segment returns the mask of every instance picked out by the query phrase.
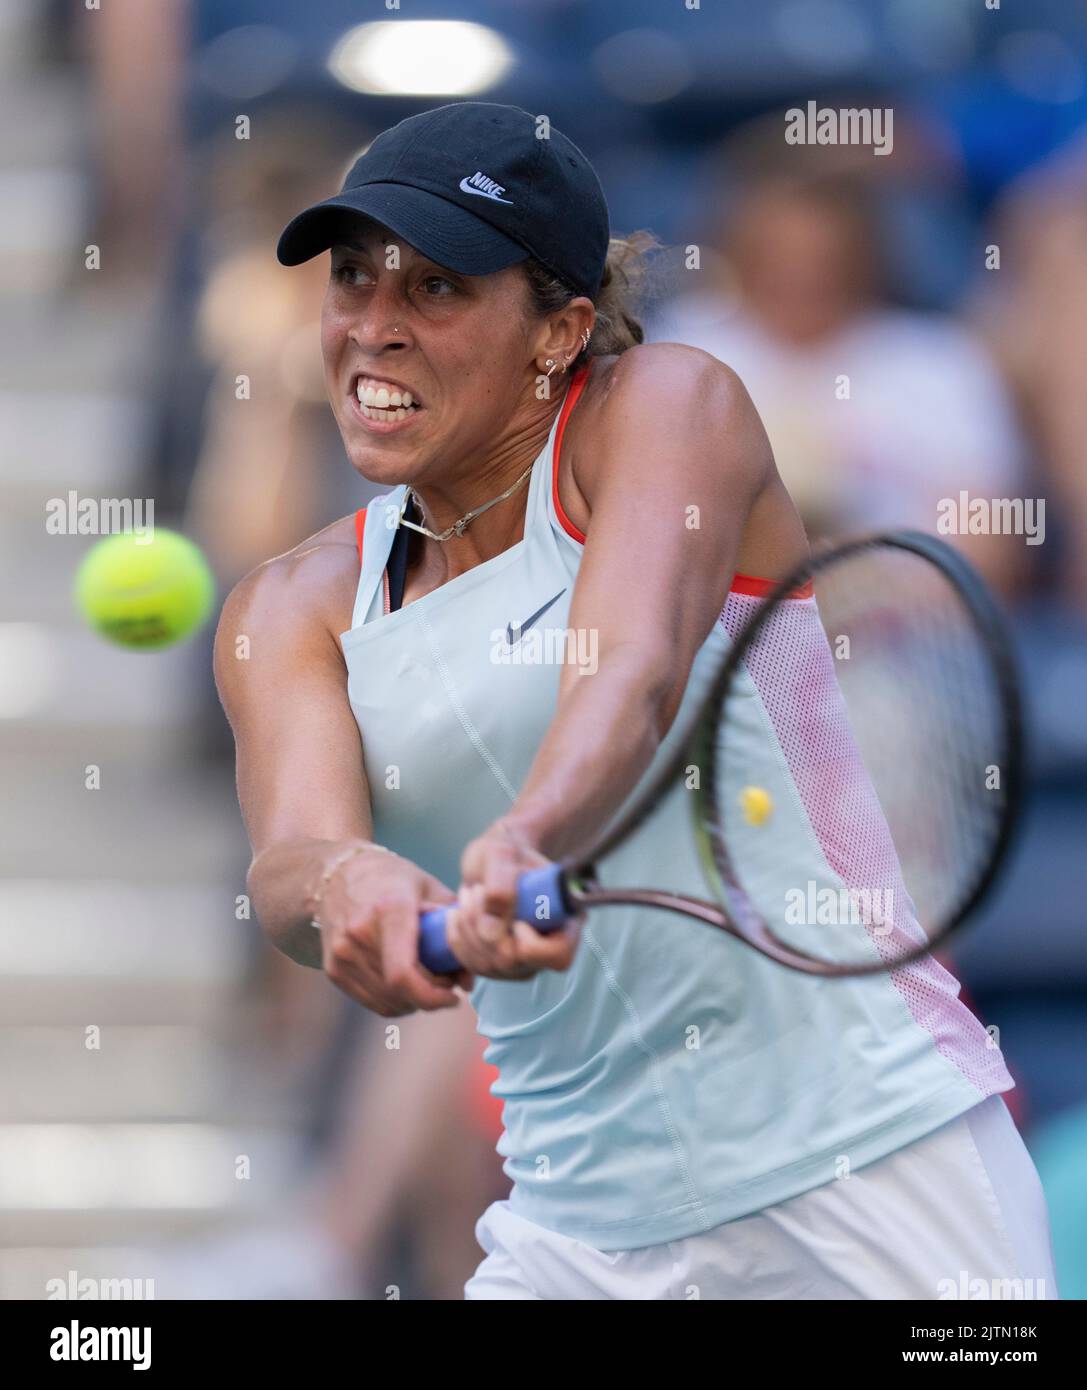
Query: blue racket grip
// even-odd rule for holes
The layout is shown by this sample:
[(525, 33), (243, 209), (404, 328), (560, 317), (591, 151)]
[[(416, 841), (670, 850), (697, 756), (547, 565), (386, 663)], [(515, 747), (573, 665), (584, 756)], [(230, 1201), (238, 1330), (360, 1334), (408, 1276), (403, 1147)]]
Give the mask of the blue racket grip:
[[(562, 871), (559, 865), (549, 864), (520, 875), (516, 896), (516, 919), (527, 922), (543, 935), (561, 928), (572, 914), (568, 912), (562, 885)], [(420, 917), (419, 961), (434, 974), (449, 974), (457, 972), (461, 966), (449, 947), (446, 937), (446, 907), (430, 909)]]

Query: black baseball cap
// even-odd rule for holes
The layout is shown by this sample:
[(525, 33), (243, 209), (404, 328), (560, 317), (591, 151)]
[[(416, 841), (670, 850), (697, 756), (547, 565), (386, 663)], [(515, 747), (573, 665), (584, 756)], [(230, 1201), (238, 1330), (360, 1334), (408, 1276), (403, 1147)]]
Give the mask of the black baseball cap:
[(465, 275), (486, 275), (533, 256), (578, 293), (594, 298), (601, 283), (609, 239), (609, 214), (603, 191), (588, 158), (565, 136), (517, 106), (462, 101), (407, 118), (375, 138), (349, 172), (340, 193), (303, 211), (290, 222), (280, 237), (276, 254), (283, 265), (300, 264), (340, 241), (352, 214), (362, 214), (380, 223), (438, 264)]

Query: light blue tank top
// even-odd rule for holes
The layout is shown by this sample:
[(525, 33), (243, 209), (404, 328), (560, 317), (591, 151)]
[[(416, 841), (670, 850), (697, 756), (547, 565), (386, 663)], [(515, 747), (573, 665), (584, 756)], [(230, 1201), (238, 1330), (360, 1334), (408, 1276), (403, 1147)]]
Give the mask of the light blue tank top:
[[(510, 1203), (525, 1218), (606, 1251), (683, 1239), (833, 1180), (923, 1136), (1013, 1082), (993, 1041), (959, 998), (956, 981), (932, 960), (859, 982), (820, 981), (788, 971), (722, 934), (656, 909), (612, 904), (591, 912), (572, 969), (522, 982), (479, 980), (471, 995), (503, 1105), (504, 1132), (498, 1146), (513, 1186)], [(388, 612), (384, 575), (404, 486), (373, 500), (357, 518), (362, 566), (351, 630), (341, 636), (370, 789), (376, 839), (423, 866), (456, 892), (462, 848), (511, 807), (556, 708), (562, 641), (584, 542), (561, 509), (556, 482), (560, 435), (586, 377), (576, 377), (530, 476), (523, 540), (395, 612)], [(841, 886), (853, 871), (842, 857), (843, 827), (830, 824), (817, 792), (794, 774), (793, 739), (812, 736), (812, 709), (799, 721), (781, 682), (782, 661), (822, 640), (813, 599), (796, 598), (773, 660), (749, 670), (729, 756), (774, 797), (776, 842), (787, 881)], [(709, 897), (693, 844), (684, 787), (679, 783), (650, 821), (597, 868), (603, 884), (663, 887)], [(697, 656), (679, 714), (657, 757), (666, 757), (721, 652), (759, 597), (764, 582), (736, 577), (726, 608)], [(503, 659), (506, 634), (541, 609), (539, 636), (521, 661)], [(860, 880), (871, 884), (886, 846), (872, 843), (870, 824), (851, 851)], [(653, 499), (645, 498), (648, 531)]]

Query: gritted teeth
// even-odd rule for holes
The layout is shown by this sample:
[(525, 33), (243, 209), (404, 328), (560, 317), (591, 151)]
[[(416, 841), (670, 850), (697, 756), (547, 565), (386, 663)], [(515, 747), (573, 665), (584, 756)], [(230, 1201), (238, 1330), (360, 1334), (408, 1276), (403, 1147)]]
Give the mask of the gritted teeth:
[(360, 376), (356, 384), (356, 396), (361, 406), (384, 412), (394, 412), (402, 409), (407, 411), (421, 407), (410, 391), (399, 386), (376, 379)]
[(395, 409), (384, 409), (368, 406), (360, 402), (360, 409), (365, 418), (377, 420), (399, 420), (407, 418), (415, 413), (415, 408), (402, 406)]

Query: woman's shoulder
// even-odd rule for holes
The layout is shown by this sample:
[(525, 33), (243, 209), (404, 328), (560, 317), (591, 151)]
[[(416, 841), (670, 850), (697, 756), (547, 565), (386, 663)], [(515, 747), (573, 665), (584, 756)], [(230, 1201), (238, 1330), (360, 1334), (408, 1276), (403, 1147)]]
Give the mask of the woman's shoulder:
[(621, 354), (593, 359), (585, 396), (586, 414), (590, 414), (594, 408), (625, 409), (630, 402), (669, 398), (668, 413), (673, 413), (677, 402), (698, 397), (711, 385), (716, 389), (744, 390), (739, 377), (727, 364), (701, 348), (680, 343), (655, 341), (631, 347)]
[(305, 629), (324, 630), (334, 637), (349, 628), (359, 575), (359, 559), (354, 512), (331, 523), (283, 553), (260, 563), (235, 585), (224, 606), (219, 630), (232, 629), (253, 635), (257, 632), (297, 633)]
[(654, 437), (671, 438), (684, 428), (697, 428), (710, 414), (720, 420), (722, 429), (755, 412), (740, 377), (722, 361), (700, 348), (672, 342), (655, 342), (635, 346), (618, 355), (593, 359), (583, 401), (574, 411), (568, 432), (570, 463), (578, 480), (595, 466), (602, 442), (636, 428), (644, 441)]
[[(724, 438), (752, 440), (751, 457), (762, 458), (757, 437), (762, 428), (755, 409), (739, 377), (727, 365), (701, 349), (677, 343), (655, 342), (635, 346), (618, 355), (594, 359), (584, 394), (570, 420), (559, 463), (558, 491), (565, 512), (582, 533), (587, 534), (596, 496), (611, 469), (629, 472), (626, 461), (632, 453), (671, 455), (689, 438), (691, 458), (702, 458), (707, 428)], [(728, 467), (728, 455), (717, 451), (712, 466), (719, 472)]]

